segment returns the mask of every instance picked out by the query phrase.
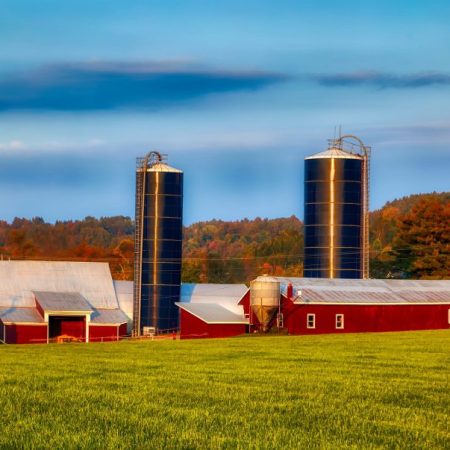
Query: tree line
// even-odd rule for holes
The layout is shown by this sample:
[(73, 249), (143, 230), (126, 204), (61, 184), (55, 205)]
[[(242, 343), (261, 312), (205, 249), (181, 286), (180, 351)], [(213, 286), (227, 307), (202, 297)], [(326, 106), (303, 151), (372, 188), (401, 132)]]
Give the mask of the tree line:
[[(292, 216), (288, 218), (228, 221), (214, 220), (196, 223), (184, 228), (182, 281), (190, 282), (230, 283), (247, 281), (264, 272), (279, 276), (303, 276), (303, 224), (298, 218)], [(402, 278), (431, 279), (450, 278), (450, 192), (414, 195), (388, 202), (383, 208), (370, 213), (370, 275), (374, 278)], [(40, 217), (30, 219), (16, 218), (10, 223), (0, 220), (0, 256), (4, 259), (40, 259), (109, 262), (114, 279), (133, 280), (133, 241), (134, 225), (131, 218), (122, 216), (100, 218), (88, 217), (82, 220), (47, 223)]]

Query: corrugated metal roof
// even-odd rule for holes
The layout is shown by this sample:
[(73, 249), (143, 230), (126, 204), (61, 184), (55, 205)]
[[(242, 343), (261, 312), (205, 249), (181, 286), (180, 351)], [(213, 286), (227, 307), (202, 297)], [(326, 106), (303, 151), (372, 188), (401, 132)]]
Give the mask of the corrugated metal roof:
[(65, 293), (55, 292), (32, 291), (34, 292), (37, 301), (44, 311), (61, 311), (59, 312), (68, 311), (75, 311), (84, 312), (93, 310), (87, 301), (79, 293), (63, 292)]
[(125, 313), (119, 309), (95, 309), (91, 316), (91, 323), (96, 324), (114, 324), (116, 325), (126, 323), (129, 321)]
[(294, 296), (299, 295), (296, 302), (301, 303), (345, 303), (382, 304), (437, 303), (450, 303), (450, 280), (408, 280), (336, 279), (314, 278), (293, 278), (277, 277), (281, 284), (281, 293), (286, 294), (287, 284), (292, 283), (294, 290)]
[(248, 291), (248, 287), (244, 284), (194, 284), (186, 283), (181, 285), (181, 294), (180, 303), (200, 304), (205, 305), (212, 304), (221, 306), (231, 312), (232, 314), (239, 315), (243, 314), (243, 308), (238, 303), (246, 293)]
[(180, 301), (183, 303), (213, 303), (225, 305), (237, 304), (244, 295), (248, 291), (248, 287), (244, 284), (198, 284), (184, 283), (181, 287), (181, 297)]
[(363, 158), (359, 155), (350, 153), (338, 148), (331, 148), (324, 151), (317, 153), (305, 158), (305, 160), (314, 159), (359, 159), (359, 160)]
[(185, 303), (177, 302), (176, 305), (209, 324), (248, 324), (248, 320), (244, 317), (242, 307), (242, 314), (235, 313), (224, 307), (218, 304), (210, 303)]
[[(184, 304), (187, 303), (216, 304), (228, 309), (231, 313), (239, 315), (242, 311), (242, 307), (237, 304), (249, 289), (245, 284), (206, 284), (182, 283), (180, 297), (180, 302)], [(114, 285), (120, 308), (125, 312), (131, 320), (133, 316), (133, 281), (119, 281), (115, 280)]]
[(133, 287), (134, 283), (131, 281), (114, 280), (114, 286), (116, 295), (120, 309), (128, 316), (129, 320), (133, 320)]
[(22, 261), (0, 261), (0, 307), (33, 307), (35, 303), (33, 291), (64, 292), (79, 292), (94, 308), (109, 308), (116, 309), (118, 305), (108, 264), (104, 263), (78, 262)]
[(9, 308), (0, 308), (0, 320), (5, 323), (10, 323), (8, 322), (17, 323), (45, 323), (41, 315), (37, 312), (36, 308), (11, 307)]

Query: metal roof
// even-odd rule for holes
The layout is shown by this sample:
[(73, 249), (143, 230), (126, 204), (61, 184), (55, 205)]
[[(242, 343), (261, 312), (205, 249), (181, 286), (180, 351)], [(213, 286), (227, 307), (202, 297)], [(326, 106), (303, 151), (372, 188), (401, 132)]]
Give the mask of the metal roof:
[(183, 171), (170, 166), (167, 164), (160, 162), (158, 162), (147, 168), (148, 173), (149, 172), (168, 172), (183, 173)]
[(134, 285), (133, 281), (114, 280), (113, 282), (116, 295), (120, 309), (128, 316), (129, 320), (133, 320), (133, 285)]
[[(240, 316), (242, 313), (242, 308), (238, 303), (247, 292), (249, 288), (244, 284), (207, 284), (181, 283), (180, 304), (200, 304), (207, 309), (210, 304), (218, 305), (228, 310), (229, 313)], [(133, 281), (120, 281), (114, 280), (114, 285), (120, 309), (132, 320), (133, 315)], [(209, 313), (213, 314), (212, 309)]]
[(234, 305), (239, 302), (248, 290), (248, 287), (244, 284), (203, 284), (183, 283), (181, 286), (181, 297), (180, 301), (183, 303), (215, 303), (225, 305)]
[(184, 303), (178, 302), (175, 304), (208, 324), (248, 324), (248, 319), (243, 316), (243, 308), (241, 308), (242, 314), (235, 313), (224, 307), (218, 304), (212, 303)]
[(27, 323), (34, 324), (36, 323), (41, 324), (45, 323), (43, 318), (34, 307), (30, 308), (18, 307), (10, 307), (8, 308), (0, 308), (0, 320), (4, 323)]
[(96, 309), (92, 314), (91, 319), (91, 323), (96, 324), (111, 324), (116, 325), (126, 323), (128, 322), (128, 317), (124, 312), (119, 309)]
[(54, 292), (33, 291), (37, 301), (41, 307), (45, 312), (52, 311), (58, 311), (62, 312), (66, 311), (75, 312), (91, 312), (93, 310), (87, 301), (79, 293), (63, 292), (65, 293)]
[(303, 278), (293, 278), (277, 277), (281, 284), (281, 292), (286, 296), (287, 284), (292, 283), (294, 290), (295, 303), (333, 303), (366, 304), (391, 304), (432, 303), (450, 303), (450, 280), (395, 280), (347, 279)]
[(279, 282), (280, 281), (276, 278), (272, 276), (266, 275), (259, 276), (253, 281), (271, 282), (271, 283), (275, 282)]
[(244, 284), (196, 284), (186, 283), (181, 285), (181, 289), (180, 304), (186, 304), (217, 305), (228, 310), (231, 313), (239, 316), (243, 314), (242, 306), (238, 304), (241, 299), (248, 292), (248, 287)]
[(356, 159), (361, 160), (363, 156), (344, 151), (344, 150), (334, 147), (318, 153), (317, 153), (305, 158), (305, 160), (314, 159)]
[(116, 298), (108, 263), (75, 262), (34, 261), (0, 261), (0, 307), (35, 307), (35, 301), (33, 291), (62, 292), (78, 292), (95, 308), (118, 308), (118, 303)]

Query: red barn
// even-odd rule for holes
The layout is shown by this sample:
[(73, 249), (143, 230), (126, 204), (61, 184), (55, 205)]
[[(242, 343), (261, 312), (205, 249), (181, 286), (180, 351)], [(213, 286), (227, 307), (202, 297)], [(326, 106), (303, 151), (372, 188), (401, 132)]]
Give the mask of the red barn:
[(64, 339), (84, 342), (118, 340), (120, 336), (127, 335), (128, 316), (120, 309), (108, 264), (98, 263), (48, 262), (44, 261), (0, 261), (0, 340), (5, 343), (47, 343)]
[(292, 278), (277, 278), (281, 283), (281, 309), (283, 316), (283, 325), (290, 334), (352, 333), (360, 332), (425, 330), (450, 328), (450, 280), (367, 280)]
[[(273, 277), (274, 281), (280, 282), (280, 314), (278, 324), (290, 335), (309, 334), (370, 332), (443, 329), (450, 328), (450, 280), (365, 280)], [(177, 305), (181, 308), (181, 334), (182, 338), (226, 337), (242, 334), (244, 329), (253, 332), (259, 331), (260, 327), (257, 319), (250, 306), (249, 289), (242, 284), (239, 293), (233, 294), (229, 290), (231, 285), (191, 285), (198, 292)], [(273, 330), (277, 325), (277, 315), (275, 312), (270, 325)], [(220, 292), (228, 293), (227, 299), (220, 298)]]
[(244, 284), (188, 284), (184, 283), (181, 288), (181, 301), (176, 303), (180, 310), (180, 336), (182, 339), (189, 338), (210, 338), (227, 337), (239, 335), (246, 333), (248, 326), (248, 316), (246, 317), (241, 303), (248, 294), (248, 287)]

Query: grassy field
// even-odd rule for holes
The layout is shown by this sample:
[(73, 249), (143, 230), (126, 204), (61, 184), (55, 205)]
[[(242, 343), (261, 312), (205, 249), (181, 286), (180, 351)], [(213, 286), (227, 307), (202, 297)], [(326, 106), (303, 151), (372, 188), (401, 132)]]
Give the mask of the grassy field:
[(223, 340), (136, 342), (36, 346), (0, 346), (0, 448), (171, 448), (409, 448), (450, 448), (450, 330), (428, 332), (284, 337), (246, 337)]

